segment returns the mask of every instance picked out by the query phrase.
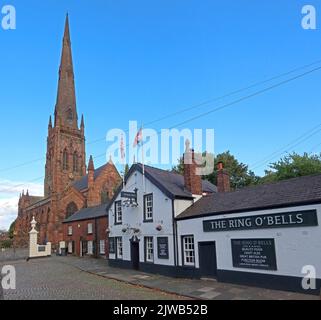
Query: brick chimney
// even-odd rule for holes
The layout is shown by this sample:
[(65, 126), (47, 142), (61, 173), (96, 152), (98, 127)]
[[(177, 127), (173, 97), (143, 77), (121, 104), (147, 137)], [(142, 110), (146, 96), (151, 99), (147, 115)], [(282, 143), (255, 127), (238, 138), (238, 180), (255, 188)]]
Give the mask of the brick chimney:
[(194, 150), (190, 149), (190, 143), (187, 139), (186, 143), (186, 149), (183, 157), (184, 163), (184, 180), (185, 188), (189, 191), (194, 195), (202, 195), (202, 183), (201, 176), (196, 174), (197, 163), (195, 161), (195, 155)]
[(217, 188), (219, 193), (228, 192), (232, 191), (231, 190), (230, 185), (230, 177), (227, 171), (225, 170), (222, 162), (219, 162), (217, 166)]

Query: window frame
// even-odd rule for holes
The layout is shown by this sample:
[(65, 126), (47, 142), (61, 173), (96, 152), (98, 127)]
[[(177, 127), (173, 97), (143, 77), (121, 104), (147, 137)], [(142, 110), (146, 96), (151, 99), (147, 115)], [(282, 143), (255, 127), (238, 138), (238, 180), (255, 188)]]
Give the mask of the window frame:
[[(74, 244), (73, 246), (73, 241), (68, 241), (67, 249), (67, 253), (69, 254), (73, 254), (74, 253), (73, 250), (74, 252), (73, 248)], [(71, 249), (70, 247), (71, 245)]]
[[(92, 235), (93, 233), (93, 223), (87, 223), (87, 233), (88, 235)], [(91, 226), (91, 228), (88, 227)]]
[[(99, 240), (99, 254), (101, 255), (105, 255), (106, 253), (106, 244), (105, 240), (101, 239), (103, 240)], [(102, 243), (103, 245), (103, 249), (104, 249), (102, 252), (101, 248), (102, 250)]]
[[(122, 201), (120, 200), (116, 201), (115, 200), (114, 207), (114, 224), (117, 225), (121, 225), (123, 220), (122, 203)], [(121, 217), (120, 222), (118, 219), (118, 214), (119, 212), (117, 210), (119, 205), (120, 209), (120, 211)]]
[[(182, 237), (181, 235), (181, 240), (182, 258), (182, 265), (188, 267), (195, 267), (195, 260), (196, 262), (195, 255), (195, 240), (194, 235), (183, 235)], [(193, 249), (186, 249), (185, 246), (185, 239), (187, 239), (188, 238), (192, 238), (193, 240)], [(189, 252), (193, 252), (193, 262), (190, 262), (186, 261), (187, 254), (186, 256), (186, 254), (187, 250)]]
[[(88, 240), (87, 243), (87, 255), (93, 255), (94, 253), (94, 245), (93, 240)], [(89, 249), (89, 248), (91, 248), (91, 253)], [(91, 246), (88, 244), (91, 243)]]
[[(123, 238), (121, 237), (115, 237), (116, 243), (116, 245), (115, 256), (117, 260), (123, 260)], [(121, 255), (119, 255), (119, 243), (121, 243)]]
[(72, 236), (73, 234), (73, 228), (70, 224), (68, 227), (68, 231), (67, 234), (68, 236)]
[[(144, 207), (143, 210), (144, 214), (143, 221), (147, 223), (152, 222), (153, 222), (154, 215), (154, 209), (153, 211), (154, 206), (153, 193), (149, 193), (149, 194), (144, 195), (143, 200), (144, 205), (142, 206)], [(148, 212), (148, 208), (149, 208), (147, 205), (148, 201), (148, 197), (151, 197), (151, 218), (147, 217)]]
[[(152, 236), (148, 236), (144, 237), (144, 252), (145, 262), (148, 263), (153, 264), (155, 259), (154, 256), (155, 251), (154, 246), (154, 237)], [(151, 248), (152, 252), (151, 253), (149, 253), (148, 242), (150, 239), (151, 241)], [(151, 254), (152, 258), (153, 259), (149, 259), (148, 256), (148, 255)]]

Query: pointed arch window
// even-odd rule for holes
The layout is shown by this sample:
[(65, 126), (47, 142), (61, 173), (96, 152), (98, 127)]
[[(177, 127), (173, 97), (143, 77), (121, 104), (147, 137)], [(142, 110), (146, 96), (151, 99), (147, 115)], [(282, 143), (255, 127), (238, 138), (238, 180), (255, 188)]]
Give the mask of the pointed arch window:
[(66, 218), (68, 218), (76, 212), (78, 211), (78, 209), (77, 205), (73, 202), (72, 202), (68, 204), (66, 210)]
[(79, 168), (78, 155), (76, 151), (75, 151), (73, 155), (73, 172), (78, 172)]
[(66, 149), (64, 149), (63, 154), (63, 170), (68, 170), (68, 153)]

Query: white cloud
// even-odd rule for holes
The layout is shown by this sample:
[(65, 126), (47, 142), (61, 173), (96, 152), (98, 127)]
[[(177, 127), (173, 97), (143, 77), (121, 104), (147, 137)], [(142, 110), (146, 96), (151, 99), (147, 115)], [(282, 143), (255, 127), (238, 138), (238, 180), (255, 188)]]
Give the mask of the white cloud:
[(43, 195), (43, 186), (40, 184), (24, 182), (20, 182), (5, 180), (0, 180), (0, 229), (8, 229), (11, 223), (16, 219), (18, 210), (19, 193), (21, 193), (23, 188), (25, 191), (28, 189), (30, 195), (39, 196)]
[(16, 219), (17, 215), (18, 207), (18, 203), (19, 197), (12, 197), (14, 198), (4, 199), (0, 199), (0, 229), (8, 229), (11, 223)]
[(43, 193), (43, 186), (42, 184), (26, 182), (21, 182), (6, 180), (0, 180), (0, 194), (15, 194), (19, 195), (24, 189), (25, 193), (28, 189), (30, 194), (37, 196), (44, 194)]

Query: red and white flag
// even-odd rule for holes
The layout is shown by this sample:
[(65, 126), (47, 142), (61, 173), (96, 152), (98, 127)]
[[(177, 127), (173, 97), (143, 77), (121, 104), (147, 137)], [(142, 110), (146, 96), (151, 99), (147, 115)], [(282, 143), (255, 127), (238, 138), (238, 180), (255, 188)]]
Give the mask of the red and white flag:
[(143, 139), (143, 135), (142, 128), (139, 128), (141, 129), (137, 132), (133, 145), (134, 148), (141, 143)]
[(120, 147), (120, 153), (122, 162), (124, 162), (125, 158), (125, 150), (123, 136), (121, 136)]

